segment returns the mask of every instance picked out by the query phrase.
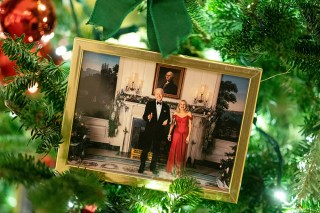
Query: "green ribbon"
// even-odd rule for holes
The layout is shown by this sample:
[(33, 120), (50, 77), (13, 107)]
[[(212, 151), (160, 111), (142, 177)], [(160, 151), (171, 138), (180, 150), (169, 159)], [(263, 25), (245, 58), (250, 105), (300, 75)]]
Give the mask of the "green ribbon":
[[(191, 20), (185, 6), (184, 0), (147, 0), (147, 31), (148, 39), (151, 50), (160, 52), (163, 57), (166, 57), (178, 51), (181, 42), (183, 42), (191, 32), (192, 28)], [(88, 22), (90, 24), (103, 27), (104, 35), (108, 38), (115, 34), (119, 29), (125, 17), (140, 4), (143, 0), (97, 0), (92, 13)]]

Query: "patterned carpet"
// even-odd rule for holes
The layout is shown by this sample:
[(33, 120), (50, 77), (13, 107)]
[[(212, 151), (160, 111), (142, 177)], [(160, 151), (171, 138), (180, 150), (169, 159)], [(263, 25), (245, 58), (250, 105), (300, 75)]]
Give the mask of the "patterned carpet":
[[(74, 161), (69, 161), (68, 163), (69, 165), (80, 166), (87, 168), (90, 168), (101, 171), (109, 171), (129, 175), (133, 175), (137, 177), (148, 178), (153, 179), (151, 178), (157, 177), (158, 179), (171, 180), (176, 179), (173, 175), (165, 171), (165, 164), (158, 163), (157, 167), (159, 172), (156, 176), (149, 170), (149, 166), (148, 161), (146, 165), (146, 169), (143, 174), (138, 173), (138, 169), (141, 161), (137, 160), (128, 158), (119, 156), (120, 157), (113, 157), (97, 155), (87, 155), (82, 161), (81, 163)], [(200, 185), (205, 186), (214, 187), (218, 187), (217, 180), (218, 175), (219, 175), (218, 171), (212, 171), (208, 174), (205, 169), (197, 168), (198, 169), (190, 168), (186, 168), (185, 175), (192, 176), (197, 180)]]

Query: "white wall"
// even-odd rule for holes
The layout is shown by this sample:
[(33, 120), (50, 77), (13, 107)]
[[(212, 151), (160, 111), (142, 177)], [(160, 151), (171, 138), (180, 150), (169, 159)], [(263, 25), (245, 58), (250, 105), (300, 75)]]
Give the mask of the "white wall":
[[(124, 88), (127, 84), (127, 79), (132, 77), (135, 73), (136, 79), (139, 83), (142, 82), (141, 90), (139, 95), (144, 96), (153, 97), (152, 93), (156, 67), (156, 63), (148, 61), (134, 59), (121, 57), (120, 59), (118, 76), (117, 91), (119, 91)], [(208, 107), (215, 106), (219, 90), (222, 75), (217, 73), (197, 69), (193, 68), (186, 68), (182, 91), (180, 99), (185, 99), (189, 104), (193, 104), (194, 95), (197, 90), (201, 88), (202, 85), (206, 85), (210, 95), (209, 96)], [(164, 98), (164, 101), (177, 102), (178, 100), (170, 98)]]
[(134, 59), (126, 58), (121, 57), (120, 59), (118, 76), (118, 80), (116, 90), (119, 91), (124, 88), (127, 84), (127, 79), (130, 78), (135, 74), (137, 81), (142, 84), (141, 90), (139, 95), (152, 97), (153, 84), (153, 80), (155, 76), (155, 73), (156, 63), (148, 61)]
[(196, 92), (200, 90), (202, 85), (206, 85), (207, 87), (207, 91), (209, 91), (209, 96), (208, 107), (215, 106), (216, 104), (217, 99), (220, 85), (222, 76), (223, 75), (212, 72), (191, 68), (187, 68), (186, 70), (184, 84), (183, 86), (181, 99), (186, 99), (189, 104), (193, 104), (193, 100)]

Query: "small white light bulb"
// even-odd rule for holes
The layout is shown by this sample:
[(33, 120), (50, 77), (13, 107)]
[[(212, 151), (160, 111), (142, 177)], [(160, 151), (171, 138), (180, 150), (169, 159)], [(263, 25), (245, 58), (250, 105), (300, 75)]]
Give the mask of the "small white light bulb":
[(276, 190), (274, 193), (274, 197), (283, 203), (284, 203), (288, 202), (286, 200), (286, 193), (282, 190)]
[(38, 90), (38, 84), (37, 81), (34, 85), (28, 88), (28, 91), (33, 94), (34, 92), (35, 94)]

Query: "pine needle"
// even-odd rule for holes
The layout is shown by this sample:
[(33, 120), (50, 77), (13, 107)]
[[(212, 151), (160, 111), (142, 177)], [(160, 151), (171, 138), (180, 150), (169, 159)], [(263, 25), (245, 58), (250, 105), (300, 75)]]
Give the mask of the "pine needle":
[(42, 180), (53, 178), (54, 174), (44, 163), (35, 160), (34, 156), (29, 155), (17, 154), (19, 155), (4, 153), (0, 153), (0, 177), (7, 181), (11, 183), (22, 184), (27, 187), (37, 183)]

